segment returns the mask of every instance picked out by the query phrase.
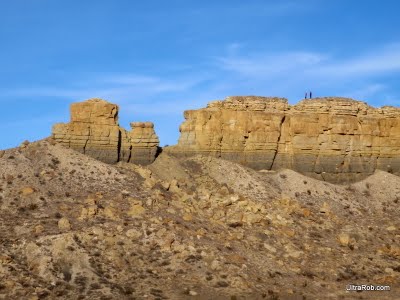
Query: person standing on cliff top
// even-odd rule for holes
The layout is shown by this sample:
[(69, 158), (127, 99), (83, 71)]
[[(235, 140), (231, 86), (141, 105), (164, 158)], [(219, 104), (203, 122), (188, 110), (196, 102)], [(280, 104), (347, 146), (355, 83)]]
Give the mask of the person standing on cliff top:
[(310, 97), (309, 97), (311, 100), (312, 96), (312, 92), (310, 91), (309, 93)]
[(306, 91), (305, 95), (305, 99), (307, 99), (307, 97), (308, 93)]

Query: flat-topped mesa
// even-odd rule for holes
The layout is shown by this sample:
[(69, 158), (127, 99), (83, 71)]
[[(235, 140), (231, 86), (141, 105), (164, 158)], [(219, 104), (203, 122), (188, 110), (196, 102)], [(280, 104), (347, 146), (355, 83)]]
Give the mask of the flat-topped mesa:
[(212, 108), (232, 110), (243, 111), (269, 111), (273, 110), (282, 111), (287, 110), (289, 106), (286, 98), (271, 97), (249, 96), (232, 96), (227, 98), (223, 101), (213, 101), (208, 103), (207, 108)]
[(357, 101), (349, 98), (337, 97), (325, 97), (323, 98), (305, 99), (301, 101), (295, 105), (291, 107), (294, 112), (307, 112), (330, 113), (348, 115), (366, 114), (370, 111), (375, 109), (366, 103), (361, 101)]
[(334, 97), (306, 99), (293, 106), (288, 105), (286, 99), (272, 97), (230, 97), (223, 101), (213, 101), (204, 109), (185, 111), (185, 120), (180, 129), (181, 135), (177, 145), (165, 150), (180, 157), (195, 154), (207, 154), (238, 162), (256, 169), (267, 169), (290, 168), (307, 175), (333, 182), (342, 182), (355, 181), (371, 174), (378, 169), (400, 174), (400, 109), (393, 107), (374, 108), (363, 102), (345, 98)]
[(101, 99), (96, 98), (81, 102), (72, 104), (70, 109), (71, 115), (71, 122), (66, 124), (62, 123), (54, 124), (52, 135), (55, 141), (66, 147), (71, 148), (107, 163), (115, 163), (119, 161), (130, 162), (140, 164), (148, 164), (154, 161), (158, 148), (158, 138), (154, 131), (154, 126), (151, 122), (135, 123), (131, 124), (146, 124), (142, 126), (147, 130), (137, 130), (135, 125), (131, 126), (133, 131), (129, 132), (119, 126), (118, 121), (118, 106)]

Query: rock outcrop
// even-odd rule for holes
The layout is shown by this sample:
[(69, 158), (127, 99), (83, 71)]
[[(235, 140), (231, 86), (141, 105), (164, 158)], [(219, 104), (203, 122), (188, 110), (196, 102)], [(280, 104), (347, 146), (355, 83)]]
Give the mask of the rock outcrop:
[(177, 145), (166, 149), (170, 153), (177, 156), (186, 156), (194, 154), (207, 154), (238, 162), (256, 169), (270, 169), (289, 168), (310, 176), (334, 182), (344, 182), (357, 180), (371, 174), (378, 169), (400, 174), (400, 108), (391, 107), (373, 108), (365, 103), (346, 98), (329, 97), (304, 100), (293, 106), (289, 105), (285, 98), (258, 97), (250, 96), (248, 97), (229, 97), (223, 101), (212, 101), (204, 109), (184, 111), (185, 121), (180, 128), (181, 135)]
[(149, 162), (153, 162), (157, 154), (158, 149), (159, 141), (158, 137), (155, 132), (153, 123), (149, 122), (131, 122), (130, 125), (132, 129), (130, 132), (124, 131), (122, 135), (121, 152), (121, 160), (129, 162), (133, 159), (134, 163), (139, 164), (145, 165), (149, 163)]
[(66, 147), (73, 149), (107, 163), (116, 163), (120, 161), (136, 163), (137, 164), (148, 164), (154, 161), (158, 149), (159, 141), (154, 129), (153, 123), (147, 122), (137, 122), (131, 123), (132, 131), (127, 131), (119, 126), (118, 121), (118, 106), (101, 99), (94, 98), (80, 103), (73, 103), (71, 106), (71, 123), (61, 123), (53, 125), (52, 135), (55, 141)]

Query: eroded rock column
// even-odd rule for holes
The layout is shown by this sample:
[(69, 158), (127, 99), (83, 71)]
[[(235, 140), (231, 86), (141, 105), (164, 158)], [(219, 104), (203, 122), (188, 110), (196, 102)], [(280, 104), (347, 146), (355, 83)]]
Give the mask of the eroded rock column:
[(118, 163), (119, 155), (120, 128), (118, 125), (118, 106), (110, 103), (104, 100), (95, 98), (79, 103), (73, 103), (70, 108), (71, 118), (71, 122), (66, 124), (62, 123), (53, 125), (53, 138), (62, 145), (93, 157), (107, 163)]
[(53, 125), (52, 135), (55, 141), (66, 147), (73, 149), (107, 163), (115, 163), (119, 161), (129, 162), (146, 165), (154, 161), (158, 150), (159, 141), (154, 129), (153, 123), (147, 122), (135, 122), (131, 123), (132, 131), (127, 131), (119, 126), (118, 121), (118, 106), (101, 99), (94, 98), (80, 103), (73, 103), (71, 106), (71, 123), (61, 123)]

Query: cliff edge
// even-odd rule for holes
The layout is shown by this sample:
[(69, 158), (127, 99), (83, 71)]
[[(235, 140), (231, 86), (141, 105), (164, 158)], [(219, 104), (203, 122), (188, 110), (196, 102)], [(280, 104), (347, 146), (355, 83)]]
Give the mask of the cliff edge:
[(206, 154), (241, 163), (258, 170), (264, 169), (269, 170), (288, 168), (312, 177), (333, 182), (348, 182), (362, 179), (379, 169), (400, 175), (400, 109), (393, 107), (374, 108), (363, 102), (347, 98), (333, 97), (318, 98), (301, 101), (292, 107), (285, 98), (270, 97), (240, 96), (241, 97), (229, 97), (222, 101), (212, 101), (204, 109), (184, 111), (185, 121), (180, 127), (181, 134), (177, 145), (164, 150), (176, 156), (186, 156), (196, 154)]

